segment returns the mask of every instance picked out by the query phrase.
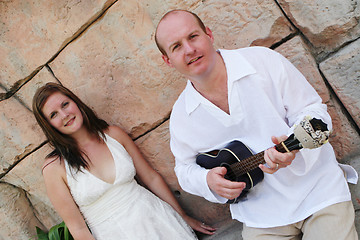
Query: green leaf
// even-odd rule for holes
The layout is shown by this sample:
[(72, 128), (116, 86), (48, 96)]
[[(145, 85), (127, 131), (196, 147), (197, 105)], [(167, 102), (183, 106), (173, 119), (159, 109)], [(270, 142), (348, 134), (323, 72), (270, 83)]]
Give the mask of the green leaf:
[(39, 234), (46, 234), (46, 232), (41, 229), (40, 228), (36, 226), (36, 233)]
[(37, 227), (36, 228), (37, 236), (37, 240), (74, 240), (67, 227), (64, 222), (62, 222), (52, 227), (51, 228), (48, 233), (44, 232), (44, 231)]
[(64, 223), (64, 240), (74, 240), (68, 229), (66, 225)]
[(49, 240), (63, 240), (62, 238), (64, 226), (65, 225), (64, 222), (61, 222), (61, 223), (54, 226), (50, 229), (48, 234), (49, 238)]
[(37, 240), (49, 240), (48, 235), (47, 233), (38, 227), (36, 225)]

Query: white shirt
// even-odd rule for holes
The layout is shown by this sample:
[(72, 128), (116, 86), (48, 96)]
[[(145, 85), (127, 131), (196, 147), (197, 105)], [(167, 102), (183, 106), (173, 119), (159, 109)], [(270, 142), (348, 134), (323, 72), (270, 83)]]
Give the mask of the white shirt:
[[(176, 161), (175, 171), (182, 188), (189, 193), (201, 196), (210, 201), (224, 204), (228, 200), (223, 198), (210, 190), (206, 181), (207, 170), (196, 164), (195, 160), (198, 153), (222, 148), (232, 140), (239, 140), (245, 144), (256, 154), (274, 145), (271, 141), (271, 136), (291, 135), (292, 131), (291, 126), (298, 123), (307, 115), (321, 119), (328, 124), (328, 129), (332, 128), (331, 119), (322, 100), (300, 72), (283, 56), (269, 49), (261, 47), (251, 47), (235, 50), (219, 50), (225, 63), (228, 79), (228, 98), (230, 114), (224, 112), (197, 92), (189, 81), (186, 87), (174, 105), (170, 120), (171, 148)], [(265, 174), (264, 180), (251, 189), (245, 200), (230, 206), (232, 217), (244, 223), (248, 226), (261, 228), (281, 226), (301, 221), (320, 209), (339, 202), (351, 200), (349, 189), (343, 173), (336, 160), (332, 146), (328, 143), (317, 149), (302, 149), (289, 167), (283, 168), (272, 174)], [(353, 183), (357, 181), (357, 176), (354, 168), (349, 168)]]

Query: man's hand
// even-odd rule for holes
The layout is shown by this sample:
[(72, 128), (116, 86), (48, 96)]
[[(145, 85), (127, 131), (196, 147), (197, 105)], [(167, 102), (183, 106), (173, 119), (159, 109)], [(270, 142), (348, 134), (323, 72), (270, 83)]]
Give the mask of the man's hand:
[(207, 175), (207, 183), (210, 189), (222, 197), (226, 198), (227, 199), (233, 199), (239, 196), (242, 191), (245, 187), (246, 186), (244, 182), (233, 182), (226, 179), (224, 177), (227, 171), (228, 170), (224, 167), (217, 167), (210, 170)]
[[(259, 165), (260, 169), (264, 172), (271, 174), (275, 173), (278, 169), (287, 167), (287, 166), (291, 164), (294, 159), (296, 154), (299, 151), (297, 150), (287, 153), (281, 153), (276, 150), (274, 146), (271, 148), (266, 150), (264, 154), (264, 158), (268, 166), (268, 167), (262, 164)], [(284, 136), (278, 137), (274, 137), (274, 135), (271, 139), (274, 144), (278, 144), (283, 141), (287, 139), (287, 137), (283, 135)]]

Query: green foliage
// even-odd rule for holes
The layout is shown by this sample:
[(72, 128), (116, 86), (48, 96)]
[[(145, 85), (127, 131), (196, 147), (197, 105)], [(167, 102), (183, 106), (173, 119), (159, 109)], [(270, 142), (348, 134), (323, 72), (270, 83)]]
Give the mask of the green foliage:
[(37, 240), (74, 240), (69, 231), (67, 227), (64, 222), (60, 222), (62, 223), (55, 225), (50, 229), (48, 233), (44, 232), (44, 231), (37, 227), (36, 228), (37, 236)]

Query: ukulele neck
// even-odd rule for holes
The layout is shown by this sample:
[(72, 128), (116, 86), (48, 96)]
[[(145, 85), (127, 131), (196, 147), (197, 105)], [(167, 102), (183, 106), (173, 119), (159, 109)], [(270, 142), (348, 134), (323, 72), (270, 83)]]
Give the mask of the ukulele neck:
[[(259, 166), (259, 164), (265, 164), (266, 162), (264, 158), (264, 152), (266, 151), (262, 151), (243, 160), (230, 165), (230, 167), (234, 173), (238, 176), (245, 174), (250, 171), (253, 170)], [(302, 148), (297, 139), (292, 134), (289, 138), (282, 142), (274, 146), (276, 150), (282, 153), (290, 152), (293, 150)]]

